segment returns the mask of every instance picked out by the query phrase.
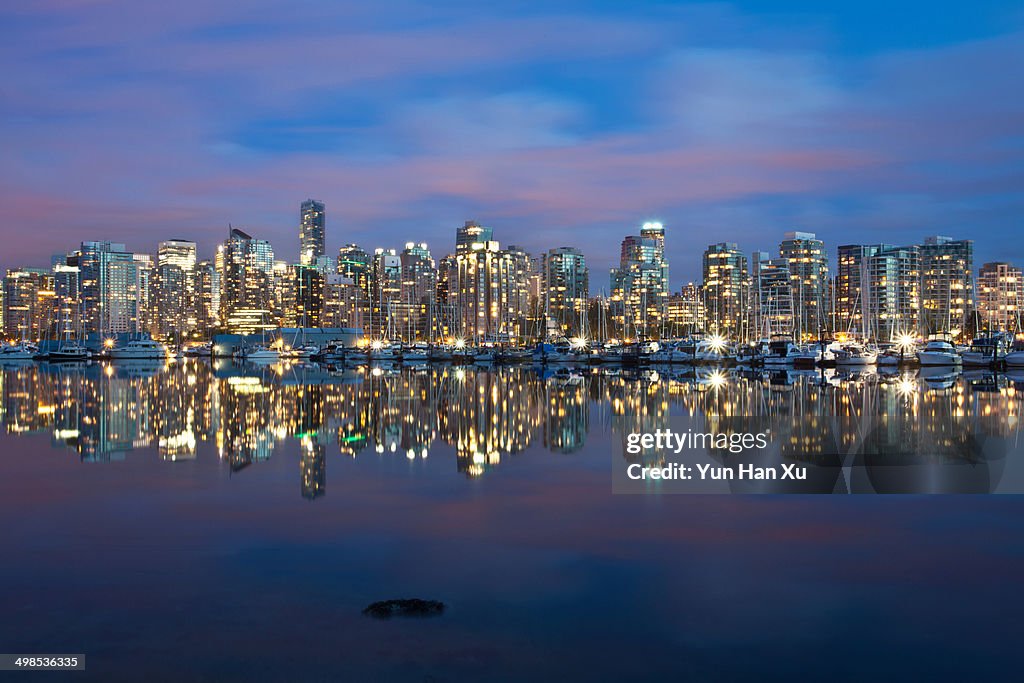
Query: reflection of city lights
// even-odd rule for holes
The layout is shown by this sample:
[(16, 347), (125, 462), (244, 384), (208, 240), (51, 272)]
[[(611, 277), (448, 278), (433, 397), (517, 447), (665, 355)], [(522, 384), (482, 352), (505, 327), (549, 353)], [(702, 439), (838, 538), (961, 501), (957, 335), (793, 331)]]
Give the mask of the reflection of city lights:
[(897, 389), (901, 396), (907, 397), (913, 395), (916, 389), (916, 384), (912, 379), (904, 377), (898, 382)]
[(724, 372), (720, 370), (715, 370), (710, 374), (709, 378), (709, 382), (711, 386), (717, 389), (725, 385), (726, 381), (726, 376)]

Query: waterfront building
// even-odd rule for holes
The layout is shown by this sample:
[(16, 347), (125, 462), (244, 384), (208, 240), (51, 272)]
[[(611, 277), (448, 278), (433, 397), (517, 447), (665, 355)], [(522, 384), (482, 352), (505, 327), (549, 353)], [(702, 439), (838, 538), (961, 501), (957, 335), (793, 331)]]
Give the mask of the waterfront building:
[(130, 253), (123, 244), (106, 241), (82, 242), (80, 248), (71, 258), (76, 261), (80, 271), (80, 299), (84, 332), (111, 335), (121, 333), (138, 333), (148, 328), (147, 314), (150, 301), (150, 277), (152, 262), (148, 255)]
[(221, 293), (220, 272), (212, 260), (203, 260), (196, 265), (194, 290), (196, 299), (196, 323), (197, 336), (204, 338), (211, 336), (220, 325), (220, 299)]
[(669, 336), (675, 337), (686, 336), (704, 330), (706, 326), (702, 292), (699, 286), (691, 282), (681, 287), (679, 292), (669, 297), (667, 303), (667, 326)]
[(703, 281), (702, 289), (707, 320), (707, 331), (725, 336), (743, 338), (748, 334), (751, 322), (749, 314), (749, 301), (750, 279), (748, 269), (748, 259), (739, 249), (737, 243), (723, 242), (708, 246), (703, 255), (702, 263)]
[(794, 320), (793, 324), (795, 336), (804, 340), (818, 337), (821, 331), (826, 327), (828, 319), (829, 285), (829, 262), (824, 242), (816, 237), (813, 232), (785, 232), (784, 239), (780, 244), (779, 254), (788, 264)]
[(584, 255), (577, 248), (569, 247), (551, 248), (541, 259), (540, 287), (541, 291), (537, 293), (543, 297), (545, 318), (556, 323), (561, 334), (572, 336), (588, 336), (586, 321), (587, 303), (589, 295), (589, 273)]
[(401, 297), (402, 270), (400, 258), (395, 249), (376, 248), (372, 262), (372, 289), (370, 303), (369, 328), (365, 331), (369, 336), (397, 339), (399, 308)]
[(292, 279), (294, 291), (294, 309), (290, 309), (285, 316), (290, 324), (285, 326), (310, 327), (323, 327), (324, 295), (326, 275), (314, 266), (300, 265), (291, 267), (289, 274)]
[(400, 255), (401, 280), (400, 291), (400, 312), (398, 331), (404, 341), (430, 338), (438, 332), (433, 327), (433, 321), (436, 314), (435, 301), (437, 286), (437, 270), (427, 244), (408, 242)]
[(980, 270), (977, 282), (977, 308), (980, 330), (988, 332), (1002, 332), (1006, 331), (1017, 332), (1021, 330), (1021, 311), (1024, 306), (1024, 274), (1021, 269), (1005, 262), (990, 262), (983, 265)]
[(197, 250), (194, 242), (179, 240), (159, 242), (153, 286), (154, 304), (151, 317), (155, 334), (163, 338), (179, 338), (196, 330), (198, 325), (196, 283)]
[[(531, 268), (531, 259), (529, 254), (514, 245), (502, 251), (498, 242), (490, 240), (457, 246), (457, 250), (451, 261), (445, 264), (446, 299), (456, 316), (454, 331), (467, 338), (495, 341), (513, 341), (526, 335), (529, 303), (529, 280)], [(459, 230), (458, 238), (462, 240), (466, 230), (482, 236), (491, 235), (487, 228), (477, 232), (477, 226), (471, 222)]]
[(669, 292), (668, 279), (669, 265), (665, 258), (664, 251), (665, 238), (663, 224), (655, 222), (647, 222), (641, 228), (639, 236), (633, 235), (626, 236), (621, 243), (619, 267), (612, 269), (610, 275), (610, 301), (613, 324), (623, 336), (639, 336), (646, 337), (659, 336), (665, 320)]
[(751, 260), (751, 309), (753, 317), (753, 327), (752, 336), (760, 338), (769, 338), (780, 335), (800, 338), (796, 329), (795, 302), (789, 259), (781, 257), (772, 259), (768, 252), (760, 251), (753, 254)]
[(300, 251), (300, 265), (315, 266), (319, 257), (323, 257), (326, 253), (325, 246), (325, 206), (323, 202), (311, 199), (307, 199), (301, 203), (300, 212), (300, 227), (299, 231)]
[(322, 323), (323, 327), (340, 328), (364, 328), (364, 316), (367, 304), (364, 291), (352, 278), (339, 274), (331, 274), (325, 277), (323, 299), (323, 318)]
[(268, 241), (257, 239), (237, 228), (231, 228), (228, 238), (218, 248), (216, 261), (220, 279), (221, 292), (219, 306), (222, 325), (228, 332), (244, 334), (269, 326), (274, 327), (275, 308), (280, 306), (280, 295), (274, 293), (281, 290), (273, 285), (281, 279), (280, 269), (276, 267), (273, 250)]
[(838, 248), (835, 332), (856, 337), (889, 341), (906, 334), (917, 334), (920, 329), (920, 278), (921, 262), (920, 251), (917, 246), (899, 247), (886, 244), (869, 245), (843, 245)]
[(38, 340), (49, 330), (54, 314), (54, 277), (51, 271), (38, 268), (7, 269), (3, 284), (2, 304), (4, 325), (3, 330), (4, 336), (10, 339), (21, 339)]
[(973, 240), (954, 240), (950, 237), (934, 236), (926, 239), (923, 245), (919, 246), (921, 265), (921, 323), (923, 335), (948, 334), (959, 337), (965, 329), (974, 306), (973, 295)]

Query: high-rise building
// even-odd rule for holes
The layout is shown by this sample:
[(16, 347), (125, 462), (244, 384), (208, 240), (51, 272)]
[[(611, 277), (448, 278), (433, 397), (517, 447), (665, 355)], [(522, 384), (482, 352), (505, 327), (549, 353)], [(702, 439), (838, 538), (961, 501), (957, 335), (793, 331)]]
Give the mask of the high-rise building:
[(177, 239), (159, 243), (153, 286), (154, 304), (152, 314), (154, 332), (164, 338), (179, 338), (196, 330), (198, 324), (196, 286), (196, 243)]
[(950, 237), (934, 236), (926, 239), (924, 244), (919, 247), (921, 282), (921, 317), (922, 333), (927, 335), (940, 333), (958, 336), (964, 331), (974, 304), (973, 299), (973, 240), (954, 240)]
[(666, 311), (669, 292), (668, 279), (669, 265), (664, 256), (664, 229), (661, 223), (649, 222), (642, 225), (639, 236), (631, 235), (624, 238), (621, 245), (619, 267), (611, 269), (610, 282), (612, 319), (619, 330), (626, 336), (637, 334), (645, 337), (658, 336)]
[(587, 334), (586, 323), (587, 302), (589, 295), (589, 273), (584, 255), (577, 248), (569, 247), (552, 248), (542, 257), (540, 284), (545, 316), (556, 323), (561, 334), (578, 336)]
[(372, 281), (373, 285), (370, 302), (369, 329), (363, 331), (374, 337), (384, 337), (397, 340), (400, 325), (401, 281), (401, 260), (395, 249), (376, 248), (374, 252), (372, 263)]
[(323, 327), (324, 294), (326, 275), (313, 266), (296, 265), (292, 270), (294, 281), (295, 300), (294, 321), (295, 326), (302, 327)]
[(777, 335), (798, 336), (795, 327), (796, 320), (794, 295), (789, 260), (785, 258), (771, 258), (767, 251), (754, 252), (751, 261), (751, 310), (753, 317), (753, 332), (755, 336), (770, 338)]
[(49, 331), (54, 314), (54, 280), (52, 272), (45, 269), (34, 268), (7, 269), (3, 284), (3, 293), (2, 304), (5, 336), (12, 339), (24, 339), (37, 340)]
[(200, 337), (207, 337), (220, 327), (220, 298), (221, 294), (220, 273), (213, 261), (205, 260), (197, 263), (194, 289), (196, 297), (196, 307), (197, 331)]
[(150, 302), (150, 282), (151, 260), (147, 255), (129, 253), (124, 244), (101, 241), (82, 242), (79, 252), (71, 255), (77, 262), (80, 272), (80, 298), (84, 332), (106, 335), (120, 333), (138, 333), (147, 328), (147, 307)]
[[(337, 268), (337, 273), (350, 280), (352, 285), (359, 289), (362, 294), (357, 304), (359, 308), (359, 320), (368, 319), (369, 315), (369, 306), (374, 288), (373, 279), (372, 258), (365, 250), (355, 244), (348, 244), (339, 249)], [(351, 325), (356, 328), (363, 325)]]
[(669, 336), (677, 337), (688, 335), (705, 329), (706, 325), (705, 314), (703, 304), (703, 295), (700, 287), (692, 282), (681, 287), (679, 293), (669, 297), (667, 305), (667, 324)]
[(921, 258), (918, 246), (898, 247), (886, 244), (869, 245), (843, 245), (838, 248), (838, 264), (835, 288), (836, 308), (834, 327), (836, 332), (864, 338), (889, 341), (906, 334), (917, 334), (920, 328), (920, 280)]
[[(457, 245), (457, 252), (446, 266), (447, 300), (456, 316), (454, 331), (468, 338), (499, 341), (514, 340), (525, 335), (529, 301), (529, 280), (531, 261), (529, 254), (515, 246), (502, 250), (498, 242), (489, 240)], [(464, 231), (478, 226), (468, 224), (459, 230), (459, 239), (463, 239)], [(491, 232), (484, 230), (477, 235), (489, 236)]]
[(456, 253), (470, 250), (473, 244), (489, 242), (493, 240), (493, 229), (481, 226), (475, 221), (470, 220), (465, 222), (463, 226), (457, 229), (456, 242)]
[(364, 316), (366, 312), (366, 299), (364, 290), (356, 284), (352, 278), (339, 274), (331, 274), (326, 277), (324, 285), (324, 306), (322, 326), (337, 328), (364, 328)]
[(437, 273), (433, 259), (426, 243), (415, 244), (410, 241), (400, 255), (401, 275), (401, 301), (402, 313), (399, 332), (402, 338), (407, 341), (430, 338), (439, 332), (433, 324), (436, 313), (435, 303), (437, 280)]
[(794, 319), (794, 335), (800, 339), (818, 338), (827, 325), (828, 319), (829, 285), (829, 268), (827, 252), (823, 241), (816, 238), (815, 233), (803, 232), (787, 232), (779, 248), (780, 257), (788, 263)]
[(1024, 271), (1006, 262), (990, 262), (983, 265), (980, 269), (977, 284), (977, 309), (981, 328), (988, 332), (1017, 332), (1021, 330), (1021, 311), (1024, 306)]
[(736, 243), (724, 242), (710, 245), (705, 251), (702, 259), (704, 306), (706, 313), (709, 331), (722, 335), (742, 337), (748, 333), (751, 321), (748, 312), (750, 281), (747, 258), (739, 249)]
[(238, 228), (232, 228), (227, 239), (218, 247), (216, 262), (220, 278), (220, 311), (222, 327), (231, 332), (246, 333), (274, 325), (275, 307), (275, 262), (273, 249), (268, 241), (256, 239)]
[(299, 232), (300, 246), (300, 265), (316, 265), (317, 259), (325, 255), (325, 206), (322, 201), (308, 199), (302, 202), (300, 212), (300, 228)]

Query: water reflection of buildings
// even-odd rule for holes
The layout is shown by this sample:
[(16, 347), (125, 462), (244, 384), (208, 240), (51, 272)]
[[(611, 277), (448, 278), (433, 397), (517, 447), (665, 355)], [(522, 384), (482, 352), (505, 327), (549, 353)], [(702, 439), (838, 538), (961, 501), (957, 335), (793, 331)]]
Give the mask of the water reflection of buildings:
[(865, 435), (848, 426), (870, 415), (888, 415), (871, 438), (899, 440), (918, 421), (949, 425), (947, 444), (954, 445), (957, 425), (984, 418), (988, 429), (1009, 435), (1019, 428), (1022, 388), (1001, 376), (834, 375), (811, 372), (749, 373), (685, 367), (672, 372), (610, 370), (561, 371), (543, 375), (528, 366), (490, 369), (444, 366), (402, 369), (380, 367), (337, 370), (311, 365), (260, 368), (186, 361), (165, 367), (27, 364), (0, 369), (0, 422), (7, 434), (49, 433), (54, 444), (73, 449), (86, 461), (118, 459), (133, 449), (152, 447), (167, 462), (195, 458), (202, 443), (211, 443), (227, 467), (236, 472), (271, 457), (286, 438), (300, 441), (301, 495), (312, 500), (325, 494), (328, 452), (354, 457), (367, 452), (384, 457), (425, 458), (436, 440), (454, 447), (458, 471), (478, 477), (506, 457), (540, 443), (551, 452), (570, 453), (582, 450), (592, 427), (619, 434), (670, 428), (673, 416), (688, 416), (699, 423), (747, 416), (768, 417), (785, 428), (778, 441), (785, 457), (817, 463), (834, 451), (833, 434), (844, 446)]

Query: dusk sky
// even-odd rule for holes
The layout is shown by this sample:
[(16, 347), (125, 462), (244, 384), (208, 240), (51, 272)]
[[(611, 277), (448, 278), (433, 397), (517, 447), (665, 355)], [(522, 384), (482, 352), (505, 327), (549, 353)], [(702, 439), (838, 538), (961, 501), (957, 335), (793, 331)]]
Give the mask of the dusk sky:
[(452, 251), (456, 227), (470, 217), (495, 229), (495, 239), (535, 251), (565, 245), (581, 247), (591, 263), (593, 292), (604, 288), (621, 239), (652, 218), (665, 223), (672, 288), (699, 277), (701, 251), (709, 242), (737, 241), (744, 251), (775, 249), (785, 230), (813, 231), (827, 241), (833, 262), (836, 244), (854, 242), (916, 243), (932, 233), (976, 240), (976, 265), (998, 259), (1024, 264), (1024, 10), (1019, 2), (825, 2), (806, 0), (718, 3), (570, 2), (360, 2), (37, 0), (0, 8), (0, 136), (0, 268), (39, 265), (89, 239), (124, 241), (132, 250), (153, 252), (162, 238), (194, 239), (205, 258), (227, 234), (229, 222), (273, 243), (278, 259), (297, 260), (299, 203), (308, 196), (326, 201), (328, 253), (345, 243), (400, 248), (407, 240), (427, 241), (436, 258)]

